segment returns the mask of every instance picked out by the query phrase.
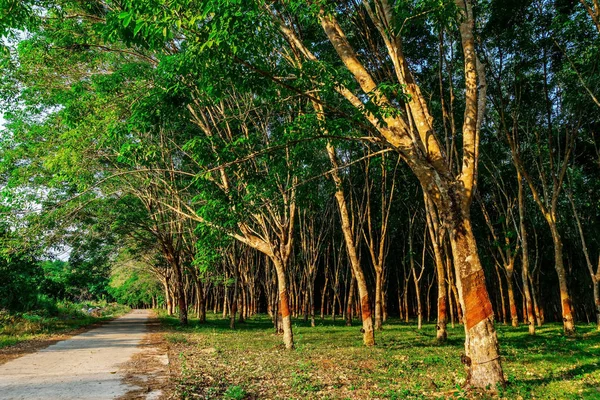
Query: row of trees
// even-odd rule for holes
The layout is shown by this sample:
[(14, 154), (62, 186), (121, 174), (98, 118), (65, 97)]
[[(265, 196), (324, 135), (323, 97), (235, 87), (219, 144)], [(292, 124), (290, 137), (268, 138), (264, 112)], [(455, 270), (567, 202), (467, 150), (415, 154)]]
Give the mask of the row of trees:
[(528, 322), (531, 334), (545, 320), (562, 320), (566, 335), (575, 334), (575, 319), (596, 318), (600, 327), (600, 270), (597, 231), (598, 114), (599, 7), (595, 2), (417, 1), (303, 1), (147, 0), (5, 1), (2, 5), (1, 31), (4, 38), (2, 97), (7, 126), (2, 135), (1, 150), (4, 214), (23, 239), (6, 247), (38, 246), (34, 237), (43, 238), (45, 247), (106, 239), (119, 262), (130, 265), (128, 274), (115, 278), (115, 295), (128, 297), (123, 285), (147, 294), (124, 301), (158, 304), (157, 282), (162, 286), (165, 306), (185, 324), (192, 308), (202, 320), (208, 308), (244, 318), (267, 308), (288, 349), (293, 347), (292, 315), (315, 319), (316, 311), (360, 317), (364, 344), (371, 347), (390, 309), (421, 321), (436, 314), (437, 339), (446, 340), (448, 320), (465, 324), (465, 362), (470, 386), (487, 387), (504, 383), (493, 316), (517, 325), (520, 319)]

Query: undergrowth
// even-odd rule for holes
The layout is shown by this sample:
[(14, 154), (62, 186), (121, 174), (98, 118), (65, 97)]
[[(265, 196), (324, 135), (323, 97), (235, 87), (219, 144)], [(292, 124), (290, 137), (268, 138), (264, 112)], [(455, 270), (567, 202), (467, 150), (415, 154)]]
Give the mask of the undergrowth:
[[(38, 338), (46, 335), (74, 330), (97, 322), (113, 318), (127, 312), (129, 308), (125, 306), (112, 303), (98, 302), (73, 303), (68, 302), (58, 302), (52, 307), (21, 313), (10, 313), (0, 309), (0, 348), (16, 344), (23, 341)], [(98, 309), (92, 314), (85, 312), (91, 308)]]

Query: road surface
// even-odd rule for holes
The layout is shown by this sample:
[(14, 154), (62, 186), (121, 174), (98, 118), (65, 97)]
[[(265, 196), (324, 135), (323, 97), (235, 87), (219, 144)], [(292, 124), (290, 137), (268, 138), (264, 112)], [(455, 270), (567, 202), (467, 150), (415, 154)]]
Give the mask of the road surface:
[(11, 361), (0, 366), (0, 399), (42, 399), (47, 400), (82, 399), (113, 399), (140, 388), (123, 383), (123, 371), (119, 371), (119, 367), (141, 351), (138, 346), (147, 332), (147, 321), (151, 313), (145, 310), (136, 310), (124, 316), (91, 330), (50, 346), (40, 351)]

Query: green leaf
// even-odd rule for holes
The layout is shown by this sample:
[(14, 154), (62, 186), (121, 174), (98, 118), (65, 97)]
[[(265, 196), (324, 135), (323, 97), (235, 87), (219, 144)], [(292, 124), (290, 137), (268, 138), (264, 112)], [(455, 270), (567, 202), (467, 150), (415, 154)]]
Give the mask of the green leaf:
[(139, 20), (135, 22), (137, 23), (136, 24), (134, 30), (134, 36), (137, 35), (140, 30), (144, 27), (145, 24), (146, 23), (140, 20)]

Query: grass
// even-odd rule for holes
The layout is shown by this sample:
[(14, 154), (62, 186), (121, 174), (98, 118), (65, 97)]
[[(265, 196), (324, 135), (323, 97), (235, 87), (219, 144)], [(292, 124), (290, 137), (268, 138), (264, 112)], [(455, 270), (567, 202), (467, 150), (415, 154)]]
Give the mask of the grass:
[(301, 321), (294, 321), (295, 350), (287, 351), (282, 346), (282, 337), (275, 334), (269, 317), (256, 316), (231, 331), (227, 321), (211, 315), (205, 325), (192, 321), (189, 327), (178, 327), (176, 319), (162, 315), (161, 319), (168, 332), (165, 336), (177, 375), (177, 398), (236, 399), (398, 399), (445, 398), (570, 399), (600, 399), (600, 334), (593, 325), (579, 325), (577, 337), (568, 339), (561, 334), (562, 328), (559, 324), (549, 324), (539, 329), (533, 338), (528, 335), (526, 326), (515, 328), (497, 325), (503, 360), (503, 368), (509, 384), (496, 394), (467, 392), (461, 388), (465, 378), (464, 366), (459, 361), (463, 350), (464, 334), (462, 325), (450, 330), (448, 343), (440, 345), (435, 342), (435, 325), (429, 324), (419, 331), (416, 326), (395, 320), (388, 322), (382, 332), (376, 334), (377, 347), (365, 348), (362, 344), (360, 326), (345, 327), (341, 321), (326, 320), (314, 328)]
[[(81, 303), (59, 303), (52, 316), (45, 310), (14, 314), (9, 314), (5, 312), (0, 312), (0, 348), (14, 345), (25, 341), (47, 337), (52, 334), (63, 333), (74, 330), (105, 320), (110, 319), (123, 314), (130, 309), (125, 306), (113, 304)], [(95, 317), (81, 311), (82, 308), (95, 307), (98, 306), (103, 307)]]

